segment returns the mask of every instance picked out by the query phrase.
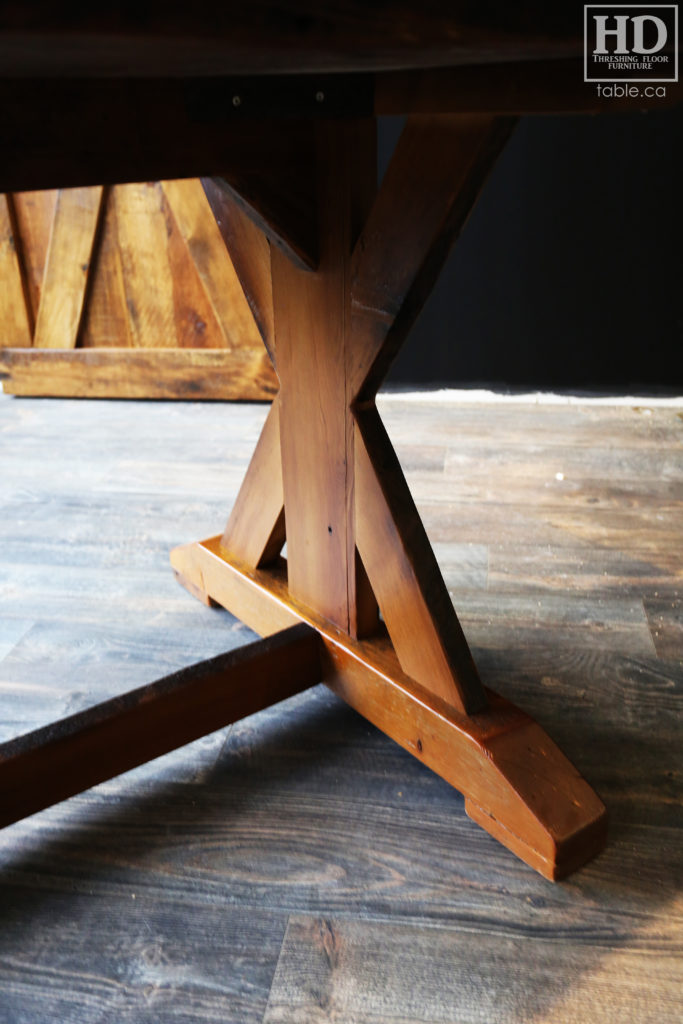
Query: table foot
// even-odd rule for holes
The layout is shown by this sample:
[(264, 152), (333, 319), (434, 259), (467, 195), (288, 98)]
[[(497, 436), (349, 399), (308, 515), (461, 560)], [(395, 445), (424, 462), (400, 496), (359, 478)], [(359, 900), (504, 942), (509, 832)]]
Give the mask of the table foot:
[(464, 714), (404, 674), (386, 633), (359, 641), (299, 604), (288, 592), (286, 563), (283, 559), (268, 569), (251, 569), (227, 559), (218, 536), (209, 540), (175, 549), (170, 557), (179, 581), (222, 605), (263, 636), (302, 622), (315, 630), (321, 643), (321, 680), (361, 714), (465, 795), (467, 814), (504, 845), (549, 880), (563, 877), (596, 855), (605, 843), (606, 813), (603, 803), (535, 720), (500, 696), (487, 690), (487, 708), (475, 714)]

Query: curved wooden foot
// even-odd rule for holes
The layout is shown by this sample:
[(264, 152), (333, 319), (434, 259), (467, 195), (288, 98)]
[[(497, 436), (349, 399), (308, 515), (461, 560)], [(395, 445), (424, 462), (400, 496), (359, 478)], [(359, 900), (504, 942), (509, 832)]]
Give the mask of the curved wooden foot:
[(175, 549), (170, 558), (180, 581), (206, 594), (264, 636), (302, 621), (315, 628), (322, 642), (322, 679), (330, 688), (364, 716), (464, 794), (467, 814), (534, 869), (551, 880), (562, 878), (596, 855), (605, 844), (607, 811), (598, 796), (533, 718), (496, 694), (487, 690), (488, 708), (475, 714), (466, 715), (406, 676), (386, 635), (357, 641), (302, 607), (288, 595), (284, 560), (268, 570), (250, 570), (227, 560), (217, 538)]

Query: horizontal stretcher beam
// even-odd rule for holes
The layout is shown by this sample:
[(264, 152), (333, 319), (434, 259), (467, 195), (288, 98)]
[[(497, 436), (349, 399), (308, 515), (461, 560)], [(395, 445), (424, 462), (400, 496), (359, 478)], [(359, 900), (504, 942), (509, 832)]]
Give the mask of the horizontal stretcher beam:
[(0, 745), (0, 827), (3, 827), (282, 700), (320, 682), (321, 675), (320, 645), (316, 631), (305, 625), (297, 625), (278, 634), (183, 669), (171, 675)]

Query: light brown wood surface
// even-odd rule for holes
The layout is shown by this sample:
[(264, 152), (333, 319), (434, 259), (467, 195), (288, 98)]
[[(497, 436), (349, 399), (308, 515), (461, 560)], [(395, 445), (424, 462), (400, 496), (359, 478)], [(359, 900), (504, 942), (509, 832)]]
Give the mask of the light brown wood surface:
[(210, 178), (204, 178), (202, 183), (206, 196), (255, 321), (266, 348), (274, 361), (275, 343), (271, 270), (270, 245), (265, 236), (241, 208), (230, 194)]
[(210, 400), (242, 399), (255, 401), (273, 398), (277, 388), (270, 361), (264, 349), (186, 349), (97, 347), (71, 350), (0, 349), (0, 373), (5, 393), (26, 396), (54, 397), (131, 398)]
[(560, 879), (599, 853), (606, 839), (606, 808), (582, 777), (534, 720), (493, 693), (488, 693), (486, 710), (474, 715), (456, 712), (452, 705), (414, 682), (402, 670), (392, 644), (385, 638), (353, 642), (344, 631), (330, 628), (323, 617), (311, 613), (288, 590), (285, 563), (268, 570), (249, 570), (232, 564), (223, 553), (219, 537), (174, 550), (171, 561), (179, 581), (196, 596), (204, 595), (227, 609), (261, 635), (270, 635), (302, 621), (316, 629), (326, 652), (322, 662), (322, 680), (363, 715), (463, 793), (469, 815), (527, 863), (549, 879)]
[(82, 316), (86, 288), (90, 272), (95, 237), (100, 217), (103, 192), (101, 187), (61, 190), (57, 198), (41, 288), (41, 298), (37, 313), (33, 343), (36, 348), (48, 348), (67, 349), (75, 347)]
[[(14, 194), (5, 199), (16, 212), (15, 266), (6, 260), (7, 292), (15, 296), (11, 321), (2, 338), (4, 372), (11, 376), (4, 386), (9, 393), (62, 396), (180, 398), (268, 398), (276, 388), (275, 374), (263, 354), (260, 333), (198, 178), (180, 181), (148, 182), (104, 189), (100, 187)], [(216, 368), (210, 380), (201, 377), (199, 366)], [(49, 349), (60, 353), (54, 362), (46, 362), (43, 353)], [(129, 366), (124, 365), (124, 350), (130, 350)], [(17, 273), (23, 288), (17, 292)], [(21, 347), (29, 354), (12, 351)]]
[(224, 335), (226, 347), (259, 348), (260, 338), (252, 315), (230, 259), (226, 257), (226, 249), (217, 224), (207, 214), (207, 201), (201, 183), (196, 179), (176, 181), (166, 181), (162, 183), (162, 189), (174, 214), (179, 231), (193, 262), (207, 298), (210, 302), (217, 322)]
[(347, 363), (354, 351), (348, 314), (348, 271), (353, 241), (353, 225), (363, 215), (376, 180), (376, 154), (373, 122), (341, 124), (332, 123), (317, 126), (317, 218), (319, 234), (319, 262), (315, 272), (300, 269), (275, 247), (271, 253), (276, 342), (276, 364), (280, 385), (280, 427), (290, 590), (293, 596), (348, 632), (356, 599), (353, 524), (353, 423), (347, 388)]
[(280, 443), (280, 417), (279, 398), (277, 395), (272, 404), (257, 446), (221, 539), (221, 547), (229, 556), (248, 565), (255, 567), (270, 563), (279, 556), (285, 542), (286, 536)]
[(27, 301), (27, 291), (17, 253), (17, 233), (16, 220), (10, 199), (6, 196), (0, 196), (0, 282), (2, 282), (2, 301), (0, 305), (0, 329), (2, 338), (11, 338), (17, 346), (25, 347), (31, 345), (31, 331), (30, 308)]
[[(21, 262), (26, 275), (29, 297), (26, 310), (30, 311), (31, 334), (40, 303), (40, 296), (58, 193), (57, 188), (34, 192), (18, 192), (8, 197), (14, 210), (17, 230), (17, 244), (21, 252)], [(11, 335), (2, 342), (10, 343)]]
[(513, 126), (513, 121), (489, 116), (422, 116), (407, 118), (378, 193), (354, 251), (351, 272), (351, 309), (355, 334), (359, 336), (354, 362), (350, 367), (350, 391), (354, 399), (372, 399), (422, 307)]
[(397, 460), (377, 412), (373, 409), (357, 413), (355, 437), (355, 467), (356, 537), (358, 548), (402, 668), (413, 679), (426, 681), (429, 690), (464, 711), (474, 712), (484, 709), (486, 701), (473, 661), (431, 548)]

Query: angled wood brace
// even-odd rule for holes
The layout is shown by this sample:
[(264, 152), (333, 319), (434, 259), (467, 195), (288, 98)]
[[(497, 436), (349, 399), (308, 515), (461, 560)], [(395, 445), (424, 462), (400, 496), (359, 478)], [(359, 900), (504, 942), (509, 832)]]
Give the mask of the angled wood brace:
[(0, 824), (12, 821), (320, 681), (464, 794), (467, 814), (546, 878), (561, 878), (594, 856), (605, 842), (606, 811), (598, 797), (534, 720), (482, 685), (432, 550), (374, 403), (376, 392), (435, 281), (514, 122), (480, 114), (410, 115), (379, 190), (376, 181), (376, 124), (372, 118), (296, 123), (297, 162), (291, 163), (292, 138), (286, 121), (272, 140), (273, 161), (285, 150), (290, 161), (284, 179), (268, 166), (255, 176), (205, 180), (205, 190), (280, 384), (223, 535), (175, 549), (170, 558), (179, 581), (203, 601), (221, 604), (266, 639), (0, 747)]
[[(548, 879), (564, 876), (597, 853), (605, 840), (606, 814), (603, 804), (542, 729), (527, 715), (483, 687), (400, 466), (374, 405), (377, 390), (435, 280), (514, 124), (509, 118), (447, 114), (409, 116), (379, 191), (375, 187), (375, 125), (367, 121), (311, 125), (316, 164), (317, 265), (312, 270), (313, 248), (306, 268), (273, 238), (278, 226), (269, 226), (270, 247), (230, 191), (210, 181), (204, 183), (281, 383), (223, 536), (176, 549), (171, 558), (179, 580), (200, 596), (223, 605), (263, 636), (302, 621), (315, 628), (323, 644), (322, 680), (372, 722), (464, 793), (468, 815)], [(279, 558), (286, 539), (288, 559)]]

